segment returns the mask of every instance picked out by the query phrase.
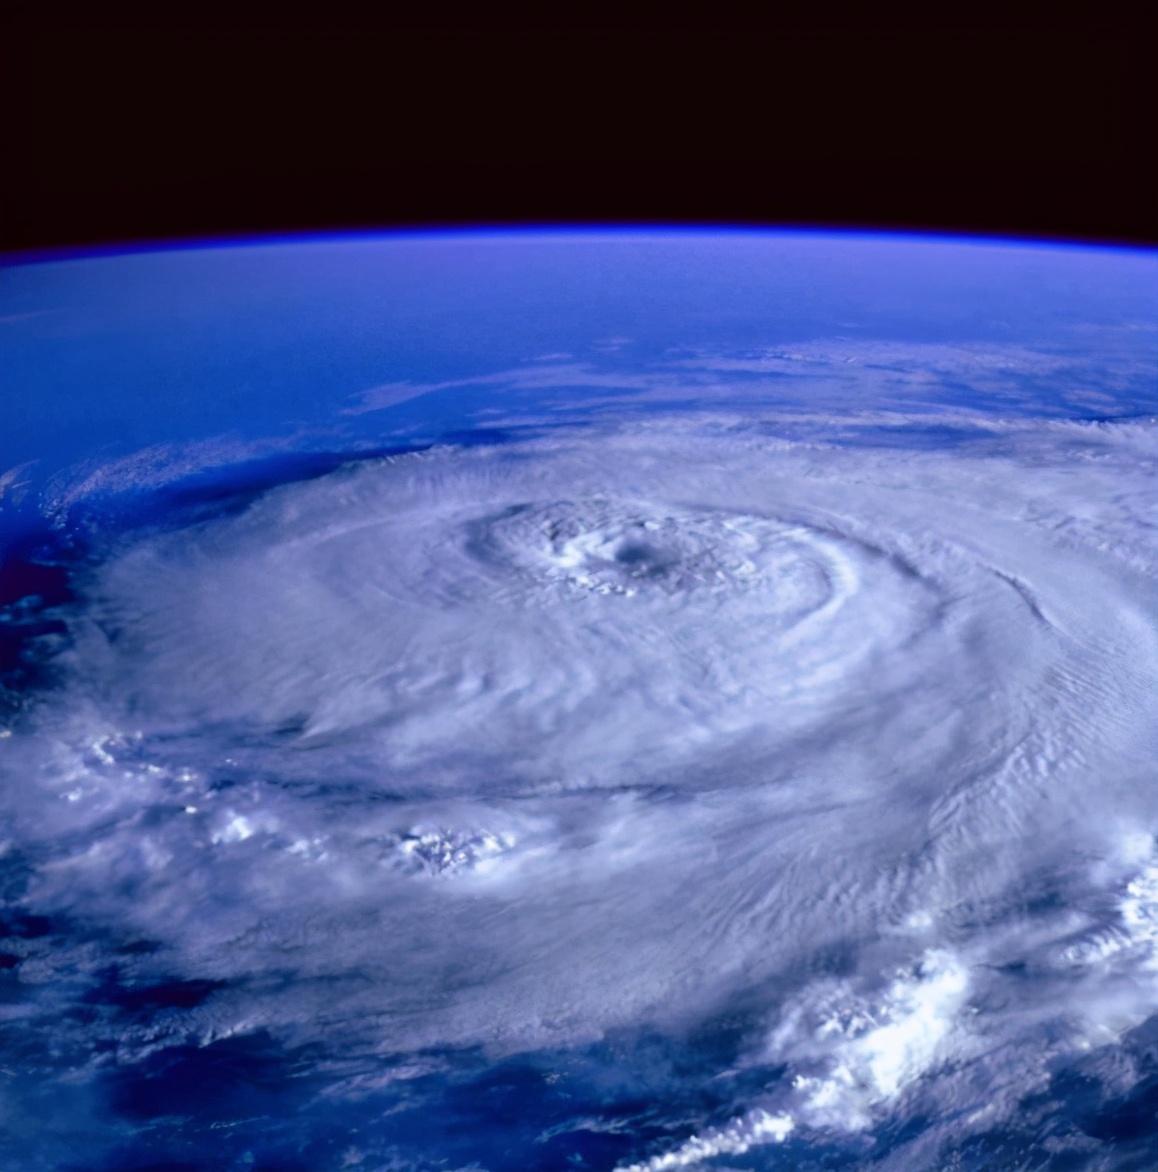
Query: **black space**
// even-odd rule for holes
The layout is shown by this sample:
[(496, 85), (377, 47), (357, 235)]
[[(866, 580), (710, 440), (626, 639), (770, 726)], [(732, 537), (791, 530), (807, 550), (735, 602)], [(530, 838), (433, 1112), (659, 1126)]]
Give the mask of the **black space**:
[(480, 19), (432, 24), (238, 19), (209, 16), (133, 19), (110, 11), (76, 20), (49, 5), (13, 4), (2, 37), (4, 183), (0, 189), (0, 250), (204, 235), (381, 226), (578, 221), (681, 221), (895, 227), (1143, 242), (1158, 241), (1158, 101), (1150, 35), (1128, 22), (885, 25), (875, 12), (863, 22), (733, 24), (574, 22), (490, 25)]

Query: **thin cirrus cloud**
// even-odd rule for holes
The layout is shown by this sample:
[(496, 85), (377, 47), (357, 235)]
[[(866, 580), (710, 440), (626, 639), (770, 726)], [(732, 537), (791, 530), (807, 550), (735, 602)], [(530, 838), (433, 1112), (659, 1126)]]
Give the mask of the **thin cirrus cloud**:
[(969, 393), (1015, 403), (1038, 404), (1045, 384), (1061, 405), (1096, 408), (1124, 400), (1152, 381), (1158, 368), (1152, 357), (1142, 356), (1121, 329), (1098, 331), (1101, 342), (1093, 358), (1089, 349), (1062, 351), (1007, 344), (894, 343), (843, 338), (816, 340), (744, 353), (706, 351), (668, 355), (650, 364), (607, 369), (591, 362), (558, 362), (552, 354), (527, 365), (472, 377), (426, 382), (404, 380), (382, 384), (359, 393), (342, 414), (359, 415), (386, 409), (430, 393), (491, 387), (522, 391), (587, 391), (614, 398), (617, 392), (636, 401), (699, 400), (707, 404), (726, 397), (753, 397), (798, 410), (808, 399), (862, 410), (890, 403), (911, 403), (926, 397), (933, 402), (966, 398)]

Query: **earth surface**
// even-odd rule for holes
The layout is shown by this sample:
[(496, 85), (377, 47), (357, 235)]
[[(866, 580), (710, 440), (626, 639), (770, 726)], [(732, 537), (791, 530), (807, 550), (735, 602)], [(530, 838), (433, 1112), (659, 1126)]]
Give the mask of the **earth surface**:
[(331, 238), (10, 261), (0, 269), (2, 612), (0, 627), (0, 1165), (11, 1170), (291, 1170), (1152, 1169), (1158, 1161), (1158, 253), (1141, 251), (845, 234), (563, 231)]

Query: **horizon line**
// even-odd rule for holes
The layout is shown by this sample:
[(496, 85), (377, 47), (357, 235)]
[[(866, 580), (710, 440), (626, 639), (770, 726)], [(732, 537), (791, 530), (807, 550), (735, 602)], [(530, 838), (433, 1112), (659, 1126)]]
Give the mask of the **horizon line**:
[(392, 225), (212, 233), (203, 235), (144, 237), (85, 244), (44, 246), (0, 251), (0, 268), (165, 252), (342, 242), (449, 240), (475, 238), (502, 239), (537, 237), (562, 239), (570, 236), (653, 237), (735, 236), (867, 238), (1047, 250), (1060, 249), (1158, 255), (1158, 244), (1078, 236), (978, 231), (924, 227), (749, 222), (745, 221), (624, 220), (616, 221), (529, 220), (515, 224), (498, 221), (472, 223)]

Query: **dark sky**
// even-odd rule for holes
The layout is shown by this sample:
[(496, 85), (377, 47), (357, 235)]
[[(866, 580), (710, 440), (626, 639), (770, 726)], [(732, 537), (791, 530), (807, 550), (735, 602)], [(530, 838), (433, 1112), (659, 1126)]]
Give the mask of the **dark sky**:
[(885, 226), (1143, 241), (1158, 241), (1157, 95), (1148, 33), (1122, 22), (1087, 25), (807, 23), (742, 25), (579, 21), (517, 25), (427, 24), (318, 22), (127, 17), (123, 9), (78, 21), (48, 5), (14, 4), (3, 37), (3, 185), (0, 191), (0, 248), (42, 247), (224, 233), (395, 225), (578, 220), (697, 221)]

